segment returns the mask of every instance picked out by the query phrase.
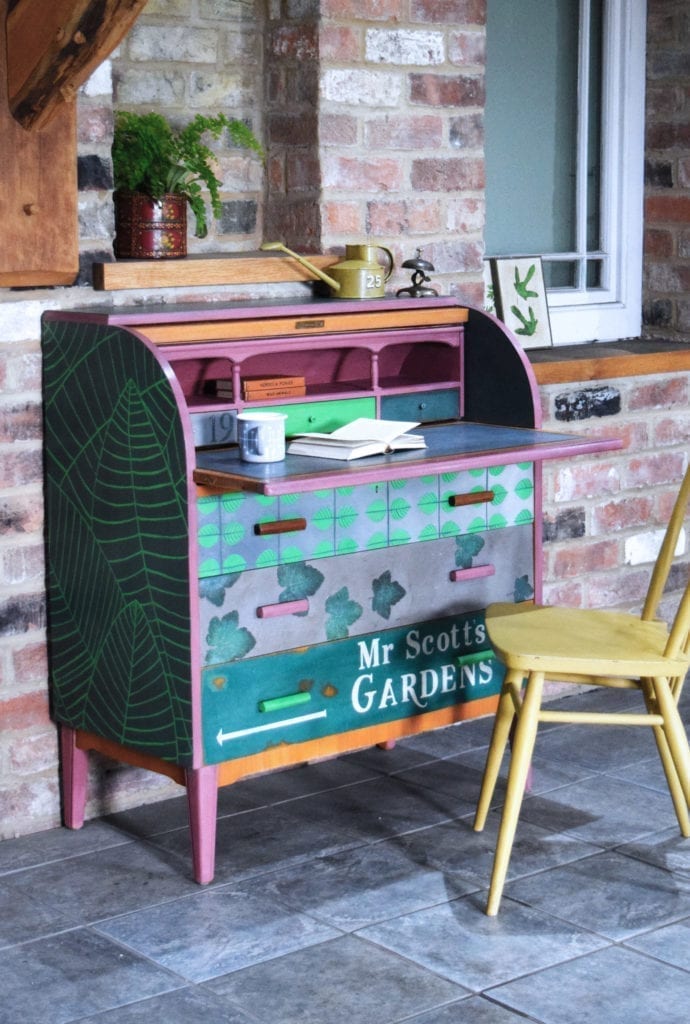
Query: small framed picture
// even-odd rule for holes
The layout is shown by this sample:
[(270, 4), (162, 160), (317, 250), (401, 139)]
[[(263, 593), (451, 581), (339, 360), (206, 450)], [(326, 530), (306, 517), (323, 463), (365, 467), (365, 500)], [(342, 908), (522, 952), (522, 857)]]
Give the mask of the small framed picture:
[(496, 314), (518, 338), (524, 349), (552, 346), (551, 331), (541, 257), (537, 256), (494, 258), (490, 259), (491, 276)]

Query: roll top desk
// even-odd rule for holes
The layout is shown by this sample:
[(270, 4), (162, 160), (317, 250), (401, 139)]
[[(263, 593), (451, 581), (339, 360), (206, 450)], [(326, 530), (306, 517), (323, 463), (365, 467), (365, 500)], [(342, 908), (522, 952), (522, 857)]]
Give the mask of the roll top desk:
[[(208, 305), (46, 313), (43, 326), (46, 509), (51, 703), (60, 734), (64, 821), (72, 829), (83, 824), (89, 750), (166, 774), (187, 788), (195, 878), (202, 883), (213, 879), (218, 787), (246, 775), (377, 744), (493, 711), (503, 675), (486, 641), (483, 612), (490, 601), (539, 599), (541, 580), (541, 462), (614, 447), (614, 442), (541, 432), (537, 390), (529, 364), (512, 335), (491, 316), (444, 298)], [(242, 463), (236, 448), (236, 417), (245, 408), (282, 410), (288, 436), (306, 430), (329, 431), (360, 416), (420, 422), (428, 448), (347, 462), (292, 456), (279, 463)], [(306, 394), (244, 401), (246, 377), (304, 376)], [(230, 382), (223, 398), (212, 387), (218, 378)]]

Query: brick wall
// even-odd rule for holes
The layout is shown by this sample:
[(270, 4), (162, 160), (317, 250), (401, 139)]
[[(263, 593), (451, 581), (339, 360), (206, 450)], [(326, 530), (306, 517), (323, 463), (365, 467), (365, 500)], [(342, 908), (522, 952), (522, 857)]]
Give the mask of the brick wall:
[(648, 0), (645, 196), (645, 242), (643, 304), (645, 334), (656, 337), (687, 340), (690, 330), (690, 63), (688, 57), (690, 46), (690, 16), (686, 0)]
[[(266, 5), (230, 0), (151, 0), (132, 33), (80, 93), (78, 124), (82, 271), (76, 288), (0, 290), (0, 499), (3, 507), (0, 562), (0, 837), (46, 828), (59, 823), (56, 739), (47, 706), (41, 468), (40, 316), (44, 310), (97, 304), (275, 296), (286, 289), (206, 289), (102, 295), (90, 289), (90, 261), (111, 254), (112, 216), (109, 154), (114, 103), (172, 112), (226, 109), (248, 119), (270, 147), (264, 205), (255, 162), (220, 145), (227, 215), (204, 242), (191, 240), (191, 249), (255, 248), (262, 237), (281, 234), (296, 247), (334, 248), (346, 241), (371, 235), (394, 241), (398, 259), (412, 255), (417, 245), (436, 266), (435, 282), (441, 291), (480, 304), (483, 207), (482, 123), (485, 2), (478, 0), (268, 0)], [(586, 432), (603, 431), (625, 438), (626, 451), (546, 469), (545, 595), (572, 603), (637, 605), (690, 436), (687, 374), (543, 387), (545, 426)], [(684, 0), (650, 0), (646, 297), (649, 332), (677, 336), (690, 334), (684, 272), (688, 257), (687, 201), (690, 178), (687, 153), (688, 31)], [(93, 767), (89, 815), (178, 792), (172, 784), (152, 775), (100, 762)], [(397, 274), (395, 288), (410, 281), (405, 272)], [(253, 13), (265, 6), (266, 22)]]

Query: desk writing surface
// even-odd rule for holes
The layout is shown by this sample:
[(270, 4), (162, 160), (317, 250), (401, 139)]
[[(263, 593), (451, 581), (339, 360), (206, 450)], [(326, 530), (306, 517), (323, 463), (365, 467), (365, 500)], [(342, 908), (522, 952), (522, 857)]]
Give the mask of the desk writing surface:
[(524, 428), (462, 422), (442, 425), (428, 425), (418, 431), (424, 435), (427, 449), (403, 451), (346, 461), (307, 456), (287, 455), (284, 461), (272, 463), (251, 463), (241, 461), (237, 447), (197, 451), (194, 479), (197, 484), (232, 490), (245, 490), (272, 495), (396, 479), (402, 476), (413, 477), (518, 461), (539, 461), (565, 455), (574, 455), (612, 449), (612, 441)]

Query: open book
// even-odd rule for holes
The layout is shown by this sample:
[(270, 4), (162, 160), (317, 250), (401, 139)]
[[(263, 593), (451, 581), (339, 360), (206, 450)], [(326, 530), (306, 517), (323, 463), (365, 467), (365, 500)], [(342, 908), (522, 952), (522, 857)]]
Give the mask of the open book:
[(419, 425), (415, 423), (366, 418), (359, 418), (329, 434), (315, 432), (296, 434), (287, 449), (287, 453), (342, 460), (351, 460), (373, 455), (385, 454), (401, 450), (426, 448), (426, 444), (423, 436), (405, 432)]

